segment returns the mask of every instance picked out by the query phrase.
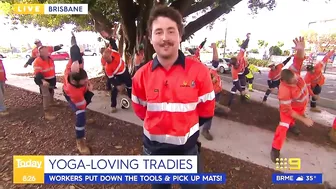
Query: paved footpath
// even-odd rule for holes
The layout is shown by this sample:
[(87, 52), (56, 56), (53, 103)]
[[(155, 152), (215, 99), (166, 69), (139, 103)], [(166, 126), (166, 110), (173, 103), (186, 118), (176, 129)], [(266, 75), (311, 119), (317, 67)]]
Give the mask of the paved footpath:
[[(213, 120), (212, 132), (215, 138), (214, 141), (206, 141), (201, 137), (200, 139), (204, 147), (216, 151), (227, 154), (234, 157), (266, 167), (275, 168), (274, 164), (270, 161), (270, 152), (272, 139), (274, 133), (269, 131), (258, 128), (250, 125), (246, 125), (221, 118), (215, 117)], [(312, 143), (292, 140), (289, 138), (284, 146), (282, 157), (297, 157), (301, 158), (301, 173), (323, 173), (324, 181), (329, 182), (332, 186), (336, 187), (336, 181), (335, 177), (336, 173), (336, 150), (331, 148), (318, 146)], [(90, 104), (88, 108), (94, 111), (141, 126), (143, 124), (141, 120), (136, 117), (132, 110), (121, 110), (114, 114), (110, 114), (109, 101), (109, 97), (107, 97), (105, 92), (96, 91), (92, 104)], [(9, 75), (7, 84), (11, 85), (35, 92), (39, 92), (39, 90), (31, 78)], [(324, 110), (323, 114), (315, 115), (313, 114), (309, 115), (317, 122), (325, 123), (324, 119), (334, 118), (336, 116)], [(61, 83), (57, 83), (56, 98), (65, 101), (61, 91), (62, 85)], [(269, 101), (270, 106), (277, 106), (277, 100), (270, 98)], [(252, 93), (252, 99), (259, 99), (262, 93)], [(229, 88), (232, 86), (227, 83), (224, 83), (224, 88)], [(328, 127), (331, 125), (331, 121), (327, 120)], [(325, 118), (320, 118), (321, 115), (326, 116)]]

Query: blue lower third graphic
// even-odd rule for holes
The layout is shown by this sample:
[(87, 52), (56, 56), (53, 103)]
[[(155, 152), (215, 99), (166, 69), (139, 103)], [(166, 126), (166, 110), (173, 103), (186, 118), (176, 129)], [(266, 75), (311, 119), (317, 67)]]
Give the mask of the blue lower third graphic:
[(218, 174), (210, 173), (208, 174), (44, 174), (44, 183), (47, 184), (224, 184), (226, 180), (226, 174)]
[(292, 173), (294, 174), (286, 173), (273, 173), (272, 178), (272, 182), (275, 184), (322, 184), (323, 182), (322, 174), (318, 174), (312, 173), (313, 174), (308, 174)]

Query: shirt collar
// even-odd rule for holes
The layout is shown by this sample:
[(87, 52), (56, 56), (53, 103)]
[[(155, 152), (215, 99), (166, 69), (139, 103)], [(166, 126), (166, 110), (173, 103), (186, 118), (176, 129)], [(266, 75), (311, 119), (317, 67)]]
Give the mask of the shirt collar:
[[(176, 61), (175, 61), (173, 65), (178, 65), (178, 64), (182, 66), (184, 69), (185, 67), (185, 57), (182, 51), (179, 50), (178, 53), (178, 57)], [(161, 66), (160, 62), (158, 61), (157, 56), (153, 59), (152, 66), (152, 71), (154, 71), (157, 67)]]

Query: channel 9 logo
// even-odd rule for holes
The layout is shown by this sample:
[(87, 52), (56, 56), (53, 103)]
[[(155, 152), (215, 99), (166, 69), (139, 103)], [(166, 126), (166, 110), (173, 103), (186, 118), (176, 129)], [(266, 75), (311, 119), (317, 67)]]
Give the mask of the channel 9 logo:
[(277, 158), (276, 161), (276, 170), (301, 170), (301, 158)]

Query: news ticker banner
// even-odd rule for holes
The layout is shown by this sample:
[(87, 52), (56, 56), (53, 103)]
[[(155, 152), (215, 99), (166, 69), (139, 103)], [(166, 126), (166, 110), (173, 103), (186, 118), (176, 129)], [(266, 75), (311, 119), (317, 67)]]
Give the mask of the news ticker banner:
[(53, 15), (64, 14), (79, 15), (83, 15), (88, 14), (88, 4), (14, 4), (12, 7), (14, 14), (46, 14)]
[(13, 156), (13, 183), (18, 184), (83, 184), (87, 183), (114, 184), (142, 184), (165, 183), (178, 183), (220, 184), (224, 184), (226, 180), (225, 174), (216, 174), (212, 173), (208, 174), (197, 174), (197, 156)]
[(272, 176), (272, 182), (275, 184), (321, 184), (323, 183), (323, 179), (322, 174), (318, 173), (302, 173), (304, 174), (298, 173), (274, 173)]

